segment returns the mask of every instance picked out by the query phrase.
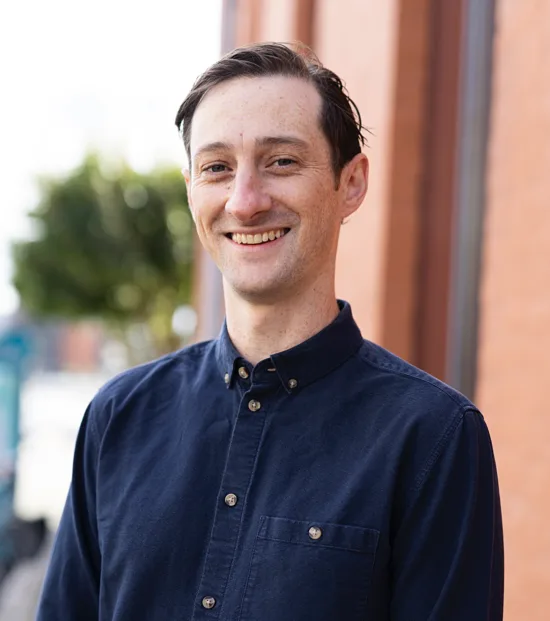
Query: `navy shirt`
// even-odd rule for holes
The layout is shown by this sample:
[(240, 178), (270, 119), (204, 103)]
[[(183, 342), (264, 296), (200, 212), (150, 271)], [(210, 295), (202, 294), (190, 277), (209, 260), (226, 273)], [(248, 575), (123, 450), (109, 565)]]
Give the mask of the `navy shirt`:
[(469, 621), (502, 619), (503, 549), (498, 484), (490, 438), (481, 414), (463, 395), (363, 338), (346, 303), (333, 323), (306, 342), (252, 366), (238, 355), (224, 328), (219, 339), (195, 345), (121, 374), (99, 391), (84, 416), (76, 446), (72, 484), (56, 539), (39, 609), (38, 621), (380, 621)]

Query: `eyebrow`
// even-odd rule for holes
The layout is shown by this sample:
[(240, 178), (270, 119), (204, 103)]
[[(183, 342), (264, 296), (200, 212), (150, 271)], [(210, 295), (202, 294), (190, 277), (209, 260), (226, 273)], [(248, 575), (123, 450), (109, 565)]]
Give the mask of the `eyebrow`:
[[(283, 135), (278, 136), (267, 136), (255, 139), (255, 145), (261, 147), (272, 146), (294, 146), (304, 150), (308, 148), (308, 143), (304, 140), (295, 136)], [(202, 154), (216, 151), (229, 150), (233, 147), (230, 143), (219, 141), (215, 141), (199, 147), (194, 155), (195, 160)]]
[(282, 135), (280, 136), (268, 136), (256, 139), (256, 146), (295, 146), (304, 149), (308, 148), (308, 143), (304, 140), (300, 138), (293, 136)]
[(218, 141), (214, 142), (208, 143), (198, 148), (194, 155), (194, 159), (196, 159), (201, 155), (208, 152), (224, 150), (228, 150), (232, 147), (229, 143)]

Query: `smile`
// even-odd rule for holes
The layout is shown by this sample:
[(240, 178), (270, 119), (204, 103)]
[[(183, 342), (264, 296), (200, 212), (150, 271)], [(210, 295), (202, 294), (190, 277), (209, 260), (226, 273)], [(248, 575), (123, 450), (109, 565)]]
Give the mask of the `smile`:
[(238, 244), (256, 245), (272, 241), (284, 236), (290, 229), (286, 228), (281, 229), (275, 229), (259, 233), (251, 234), (237, 233), (233, 233), (226, 235)]

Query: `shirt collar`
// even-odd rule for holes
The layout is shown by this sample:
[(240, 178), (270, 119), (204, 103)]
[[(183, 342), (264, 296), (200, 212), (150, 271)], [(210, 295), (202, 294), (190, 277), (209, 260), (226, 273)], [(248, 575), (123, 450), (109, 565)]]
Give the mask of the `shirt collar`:
[[(270, 356), (269, 365), (275, 369), (282, 384), (289, 393), (314, 382), (339, 367), (358, 350), (363, 341), (361, 333), (353, 317), (349, 303), (338, 299), (340, 311), (336, 318), (321, 331), (293, 348)], [(228, 387), (232, 386), (238, 363), (242, 358), (232, 343), (227, 330), (225, 321), (215, 346), (217, 363), (223, 379)]]

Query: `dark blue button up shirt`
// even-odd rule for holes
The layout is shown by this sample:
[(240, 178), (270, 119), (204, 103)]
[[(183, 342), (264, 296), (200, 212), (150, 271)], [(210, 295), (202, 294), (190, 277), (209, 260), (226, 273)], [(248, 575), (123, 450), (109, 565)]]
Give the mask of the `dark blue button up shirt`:
[(338, 316), (325, 330), (295, 348), (272, 356), (252, 368), (235, 350), (224, 328), (218, 340), (195, 345), (119, 375), (98, 393), (85, 414), (77, 442), (72, 483), (57, 537), (39, 608), (38, 621), (380, 621), (494, 621), (502, 619), (503, 547), (497, 478), (489, 434), (481, 414), (465, 397), (371, 342), (363, 340), (346, 303)]

